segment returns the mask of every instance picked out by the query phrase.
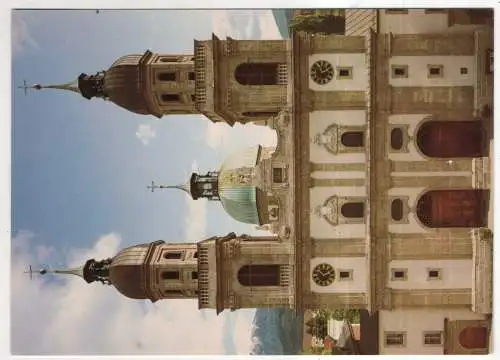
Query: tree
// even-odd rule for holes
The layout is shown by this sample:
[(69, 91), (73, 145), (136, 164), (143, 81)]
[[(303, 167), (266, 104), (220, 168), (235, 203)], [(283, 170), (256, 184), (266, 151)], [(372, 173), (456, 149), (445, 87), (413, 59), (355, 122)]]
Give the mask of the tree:
[(318, 347), (312, 347), (304, 349), (301, 353), (300, 351), (299, 355), (318, 355), (322, 354), (322, 349)]
[(322, 314), (317, 314), (306, 322), (306, 332), (311, 335), (317, 337), (315, 338), (323, 339), (327, 336), (328, 332), (327, 322), (328, 318), (324, 312), (320, 313)]
[(344, 10), (334, 10), (317, 11), (313, 14), (295, 16), (291, 21), (289, 26), (290, 30), (298, 31), (302, 31), (310, 33), (333, 34), (345, 34), (345, 17)]
[(331, 315), (333, 319), (341, 321), (343, 320), (347, 320), (352, 323), (359, 323), (360, 321), (360, 311), (355, 309), (337, 309), (333, 311)]

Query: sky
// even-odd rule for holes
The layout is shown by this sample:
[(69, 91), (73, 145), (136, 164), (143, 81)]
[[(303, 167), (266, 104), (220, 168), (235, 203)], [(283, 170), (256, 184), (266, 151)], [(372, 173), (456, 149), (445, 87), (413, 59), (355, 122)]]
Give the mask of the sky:
[(25, 80), (29, 83), (51, 84), (72, 81), (82, 72), (91, 74), (107, 68), (121, 55), (150, 51), (162, 53), (193, 53), (193, 40), (209, 40), (213, 31), (220, 37), (230, 36), (236, 39), (279, 39), (279, 33), (269, 10), (206, 10), (202, 11), (158, 10), (101, 10), (99, 14), (92, 10), (25, 10), (12, 12), (12, 170), (11, 189), (12, 216), (11, 313), (11, 352), (16, 355), (211, 354), (248, 354), (253, 310), (227, 311), (216, 317), (214, 310), (199, 311), (195, 300), (140, 301), (124, 298), (110, 286), (87, 284), (80, 278), (30, 278), (22, 272), (30, 265), (55, 267), (79, 265), (92, 256), (97, 259), (112, 256), (123, 247), (160, 239), (170, 242), (196, 242), (215, 235), (224, 235), (230, 232), (257, 234), (253, 226), (239, 223), (229, 217), (218, 202), (192, 201), (185, 193), (175, 190), (148, 192), (145, 186), (152, 182), (174, 184), (185, 181), (194, 168), (202, 172), (218, 168), (226, 156), (239, 149), (257, 144), (271, 146), (276, 144), (276, 134), (268, 128), (250, 125), (232, 127), (212, 123), (201, 115), (169, 115), (160, 119), (134, 114), (99, 99), (87, 100), (74, 93), (48, 90), (26, 94), (18, 87)]

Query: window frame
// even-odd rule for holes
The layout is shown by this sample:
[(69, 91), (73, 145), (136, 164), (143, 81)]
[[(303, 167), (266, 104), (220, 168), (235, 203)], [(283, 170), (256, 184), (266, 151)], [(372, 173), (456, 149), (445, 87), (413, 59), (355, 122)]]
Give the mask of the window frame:
[[(346, 80), (353, 79), (353, 67), (351, 66), (337, 66), (335, 70), (335, 75), (337, 80)], [(342, 70), (343, 71), (347, 71), (348, 73), (348, 75), (341, 75)]]
[[(181, 275), (180, 271), (176, 270), (162, 270), (160, 274), (162, 280), (169, 281), (177, 281), (181, 280)], [(173, 273), (177, 274), (177, 277), (173, 278), (169, 277), (165, 277), (164, 273), (165, 274), (175, 274)]]
[[(168, 250), (163, 253), (163, 258), (166, 260), (183, 260), (184, 256), (184, 251), (180, 250)], [(170, 254), (179, 254), (179, 257), (174, 257), (172, 258), (166, 257)]]
[[(401, 79), (408, 78), (409, 76), (409, 67), (408, 65), (404, 65), (395, 64), (391, 65), (391, 78), (394, 79)], [(402, 75), (395, 74), (397, 70), (403, 70), (404, 74)]]
[[(353, 270), (351, 269), (339, 269), (336, 271), (338, 274), (338, 280), (341, 281), (352, 281), (353, 279)], [(346, 277), (342, 277), (343, 273), (347, 273), (348, 276)]]
[[(423, 345), (426, 347), (439, 347), (444, 345), (444, 335), (443, 331), (424, 331), (423, 334)], [(432, 337), (438, 335), (439, 337), (439, 343), (437, 343), (427, 342), (427, 339), (432, 339)]]
[[(443, 65), (435, 64), (428, 64), (427, 67), (427, 77), (430, 79), (444, 78), (444, 67)], [(430, 72), (434, 69), (439, 69), (439, 74), (433, 74)]]
[[(404, 268), (391, 268), (391, 281), (407, 281), (408, 279), (408, 269)], [(401, 277), (395, 276), (397, 275), (395, 274), (399, 272), (403, 272), (403, 277)]]
[[(182, 100), (182, 98), (180, 94), (176, 93), (162, 93), (160, 96), (162, 103), (180, 103)], [(175, 96), (176, 98), (176, 100), (167, 100), (165, 97), (167, 96)]]
[[(178, 81), (179, 75), (178, 77), (178, 72), (173, 70), (172, 71), (166, 70), (164, 71), (158, 71), (156, 76), (158, 81), (163, 82), (173, 83)], [(173, 80), (171, 79), (162, 79), (163, 74), (164, 75), (173, 76)]]
[[(442, 269), (438, 268), (427, 268), (427, 280), (430, 281), (437, 281), (442, 280)], [(434, 272), (435, 271), (437, 272), (437, 276), (435, 277), (431, 276), (430, 272)]]
[[(406, 347), (407, 340), (407, 336), (406, 332), (402, 331), (384, 331), (384, 346), (385, 348)], [(388, 344), (387, 339), (392, 336), (396, 336), (401, 338), (401, 343)]]

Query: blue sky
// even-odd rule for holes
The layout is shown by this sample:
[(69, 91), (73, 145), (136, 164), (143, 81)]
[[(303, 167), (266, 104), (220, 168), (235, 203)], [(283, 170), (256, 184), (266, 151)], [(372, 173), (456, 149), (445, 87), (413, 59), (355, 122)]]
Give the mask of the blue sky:
[[(253, 227), (233, 221), (218, 204), (191, 200), (181, 191), (147, 192), (145, 187), (153, 180), (170, 184), (184, 181), (194, 167), (202, 172), (217, 168), (225, 157), (235, 150), (258, 143), (273, 145), (276, 135), (269, 129), (249, 125), (230, 128), (225, 125), (215, 125), (202, 116), (168, 116), (161, 119), (133, 114), (110, 103), (96, 99), (88, 101), (75, 94), (52, 90), (31, 93), (27, 96), (16, 87), (24, 82), (45, 84), (70, 82), (82, 72), (91, 74), (107, 68), (119, 56), (149, 50), (162, 53), (193, 53), (193, 39), (209, 39), (212, 33), (241, 39), (280, 38), (270, 11), (263, 10), (247, 11), (135, 11), (102, 10), (98, 15), (92, 10), (66, 11), (39, 10), (15, 12), (12, 19), (12, 277), (12, 351), (16, 354), (106, 354), (247, 353), (251, 340), (249, 335), (253, 311), (228, 312), (216, 318), (214, 311), (199, 312), (194, 301), (165, 301), (154, 305), (122, 298), (116, 292), (97, 284), (87, 285), (80, 279), (31, 281), (20, 273), (29, 265), (77, 265), (90, 256), (100, 257), (111, 256), (125, 246), (162, 239), (170, 242), (198, 241), (213, 235), (222, 235), (232, 231), (255, 234)], [(104, 329), (105, 337), (95, 332), (96, 322)]]

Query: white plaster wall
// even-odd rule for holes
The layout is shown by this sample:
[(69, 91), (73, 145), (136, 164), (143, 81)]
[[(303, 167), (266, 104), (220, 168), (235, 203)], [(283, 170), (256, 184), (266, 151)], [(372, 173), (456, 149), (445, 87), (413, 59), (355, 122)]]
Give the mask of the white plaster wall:
[(388, 195), (396, 197), (397, 196), (408, 197), (408, 205), (411, 210), (408, 216), (409, 222), (404, 224), (389, 224), (389, 232), (400, 233), (423, 233), (431, 231), (423, 226), (417, 217), (414, 211), (415, 206), (418, 199), (424, 192), (427, 189), (423, 188), (406, 188), (400, 187), (398, 188), (393, 188), (389, 189)]
[[(424, 346), (424, 332), (433, 331), (444, 331), (444, 319), (447, 318), (452, 321), (457, 320), (480, 320), (484, 318), (482, 315), (475, 313), (468, 309), (465, 308), (461, 309), (428, 309), (422, 310), (418, 309), (400, 309), (392, 311), (386, 310), (380, 310), (379, 315), (379, 355), (399, 355), (403, 354), (416, 355), (443, 355), (443, 346)], [(399, 332), (406, 332), (406, 347), (385, 347), (384, 338), (384, 332), (388, 331)]]
[[(320, 85), (314, 82), (310, 76), (309, 81), (309, 89), (316, 91), (347, 91), (366, 90), (368, 86), (369, 82), (368, 72), (366, 62), (366, 54), (361, 53), (359, 54), (314, 54), (309, 57), (309, 69), (317, 60), (324, 60), (330, 62), (334, 69), (334, 77), (330, 82), (324, 85)], [(337, 67), (352, 67), (352, 79), (337, 79)]]
[[(389, 82), (391, 86), (400, 87), (411, 87), (456, 86), (474, 86), (475, 66), (474, 56), (395, 56), (390, 58), (389, 63)], [(408, 66), (408, 78), (392, 78), (392, 65), (403, 65)], [(428, 65), (443, 65), (443, 76), (439, 78), (428, 78)], [(462, 67), (468, 68), (467, 74), (463, 75), (459, 72)]]
[(311, 173), (311, 177), (317, 179), (365, 179), (366, 177), (366, 172), (360, 171), (337, 171), (339, 172), (331, 171), (315, 171)]
[[(396, 280), (392, 281), (389, 276), (388, 286), (393, 289), (457, 289), (472, 288), (473, 281), (472, 277), (473, 267), (472, 259), (456, 259), (452, 260), (393, 260), (389, 262), (388, 267), (389, 274), (391, 274), (391, 269), (407, 269), (407, 280)], [(441, 269), (441, 280), (427, 280), (428, 274), (428, 269)]]
[(365, 187), (356, 187), (315, 187), (310, 189), (310, 236), (318, 239), (339, 238), (358, 238), (366, 236), (366, 223), (342, 224), (334, 226), (329, 223), (322, 217), (315, 214), (314, 211), (317, 206), (322, 206), (328, 198), (335, 195), (339, 197), (367, 197), (367, 191)]
[[(367, 260), (363, 257), (342, 257), (338, 258), (330, 257), (318, 257), (310, 259), (310, 274), (311, 292), (322, 293), (337, 293), (360, 292), (366, 292), (368, 283), (367, 276)], [(316, 285), (312, 279), (312, 272), (315, 266), (321, 263), (327, 263), (333, 266), (336, 270), (336, 280), (329, 286), (324, 287)], [(338, 280), (338, 270), (352, 270), (352, 280)]]
[(323, 145), (314, 144), (313, 140), (316, 135), (323, 133), (328, 126), (335, 124), (341, 126), (366, 126), (366, 111), (362, 110), (337, 110), (335, 111), (316, 111), (310, 112), (309, 119), (310, 145), (310, 159), (312, 162), (323, 163), (336, 163), (340, 164), (345, 163), (366, 163), (366, 155), (363, 153), (347, 153), (333, 154), (327, 151)]
[(424, 9), (410, 9), (407, 14), (386, 14), (384, 10), (379, 10), (379, 24), (381, 33), (407, 34), (428, 33), (440, 33), (448, 30), (448, 16), (446, 13), (440, 14), (425, 14)]
[(310, 132), (323, 132), (326, 127), (333, 124), (349, 126), (362, 126), (366, 124), (366, 117), (367, 115), (365, 110), (322, 110), (320, 111), (313, 111), (309, 113)]

